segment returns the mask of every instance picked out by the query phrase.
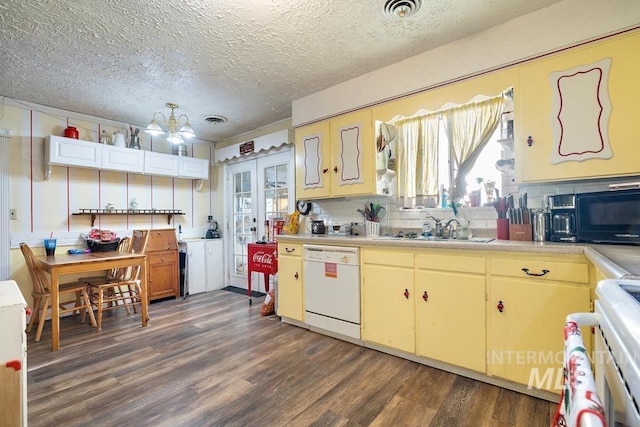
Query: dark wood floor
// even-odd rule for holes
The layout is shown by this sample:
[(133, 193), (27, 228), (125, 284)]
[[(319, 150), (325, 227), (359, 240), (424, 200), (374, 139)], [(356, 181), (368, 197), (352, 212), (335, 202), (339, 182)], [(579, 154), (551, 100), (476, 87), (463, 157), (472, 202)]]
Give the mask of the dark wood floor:
[(122, 309), (105, 315), (102, 333), (69, 317), (61, 320), (61, 352), (50, 352), (50, 325), (46, 324), (41, 343), (33, 343), (34, 333), (29, 334), (28, 355), (28, 414), (30, 426), (415, 426), (550, 426), (555, 404), (448, 373), (282, 323), (276, 316), (260, 317), (260, 299), (250, 307), (245, 296), (225, 291), (217, 291), (181, 300), (169, 300), (151, 304), (149, 326), (141, 329), (138, 316), (127, 317)]

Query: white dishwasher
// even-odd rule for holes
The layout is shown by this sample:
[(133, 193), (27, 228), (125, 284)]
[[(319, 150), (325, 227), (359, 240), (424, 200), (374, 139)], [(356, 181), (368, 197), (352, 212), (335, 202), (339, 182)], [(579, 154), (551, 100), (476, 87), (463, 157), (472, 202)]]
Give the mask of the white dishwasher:
[(303, 253), (304, 259), (304, 295), (305, 321), (310, 327), (360, 340), (360, 291), (359, 248), (305, 244)]

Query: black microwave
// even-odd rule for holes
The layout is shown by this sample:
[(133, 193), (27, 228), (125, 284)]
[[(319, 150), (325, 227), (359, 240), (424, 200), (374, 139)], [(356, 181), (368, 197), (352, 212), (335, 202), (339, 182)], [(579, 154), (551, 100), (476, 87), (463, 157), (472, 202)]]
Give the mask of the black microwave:
[(627, 190), (617, 190), (589, 193), (576, 194), (576, 228), (577, 240), (583, 242), (640, 244), (640, 189), (631, 189)]

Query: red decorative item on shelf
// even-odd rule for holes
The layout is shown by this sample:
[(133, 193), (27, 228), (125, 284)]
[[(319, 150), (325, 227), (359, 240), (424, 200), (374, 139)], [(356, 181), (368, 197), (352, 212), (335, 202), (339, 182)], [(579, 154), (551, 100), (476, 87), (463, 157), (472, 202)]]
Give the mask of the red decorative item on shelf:
[(68, 126), (64, 131), (64, 137), (76, 139), (79, 139), (79, 133), (76, 127), (70, 126)]

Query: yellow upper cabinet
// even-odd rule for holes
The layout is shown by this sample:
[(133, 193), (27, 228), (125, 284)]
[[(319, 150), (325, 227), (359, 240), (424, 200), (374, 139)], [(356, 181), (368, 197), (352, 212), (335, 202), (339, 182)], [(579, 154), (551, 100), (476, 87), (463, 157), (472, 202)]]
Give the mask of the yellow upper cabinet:
[(375, 194), (376, 190), (375, 161), (375, 148), (370, 108), (336, 117), (333, 119), (309, 125), (296, 129), (296, 194), (299, 199), (308, 199)]
[[(637, 76), (640, 68), (640, 32), (631, 33), (557, 54), (520, 66), (519, 84), (515, 90), (515, 137), (516, 175), (518, 182), (548, 181), (580, 178), (633, 175), (640, 173), (640, 164), (637, 160), (638, 133), (635, 125), (640, 99), (640, 81)], [(607, 144), (611, 154), (610, 158), (588, 158), (591, 152), (606, 154)], [(570, 160), (552, 164), (552, 153), (563, 160)], [(608, 59), (610, 63), (609, 69), (600, 62)], [(532, 140), (531, 146), (526, 142), (530, 135)]]

